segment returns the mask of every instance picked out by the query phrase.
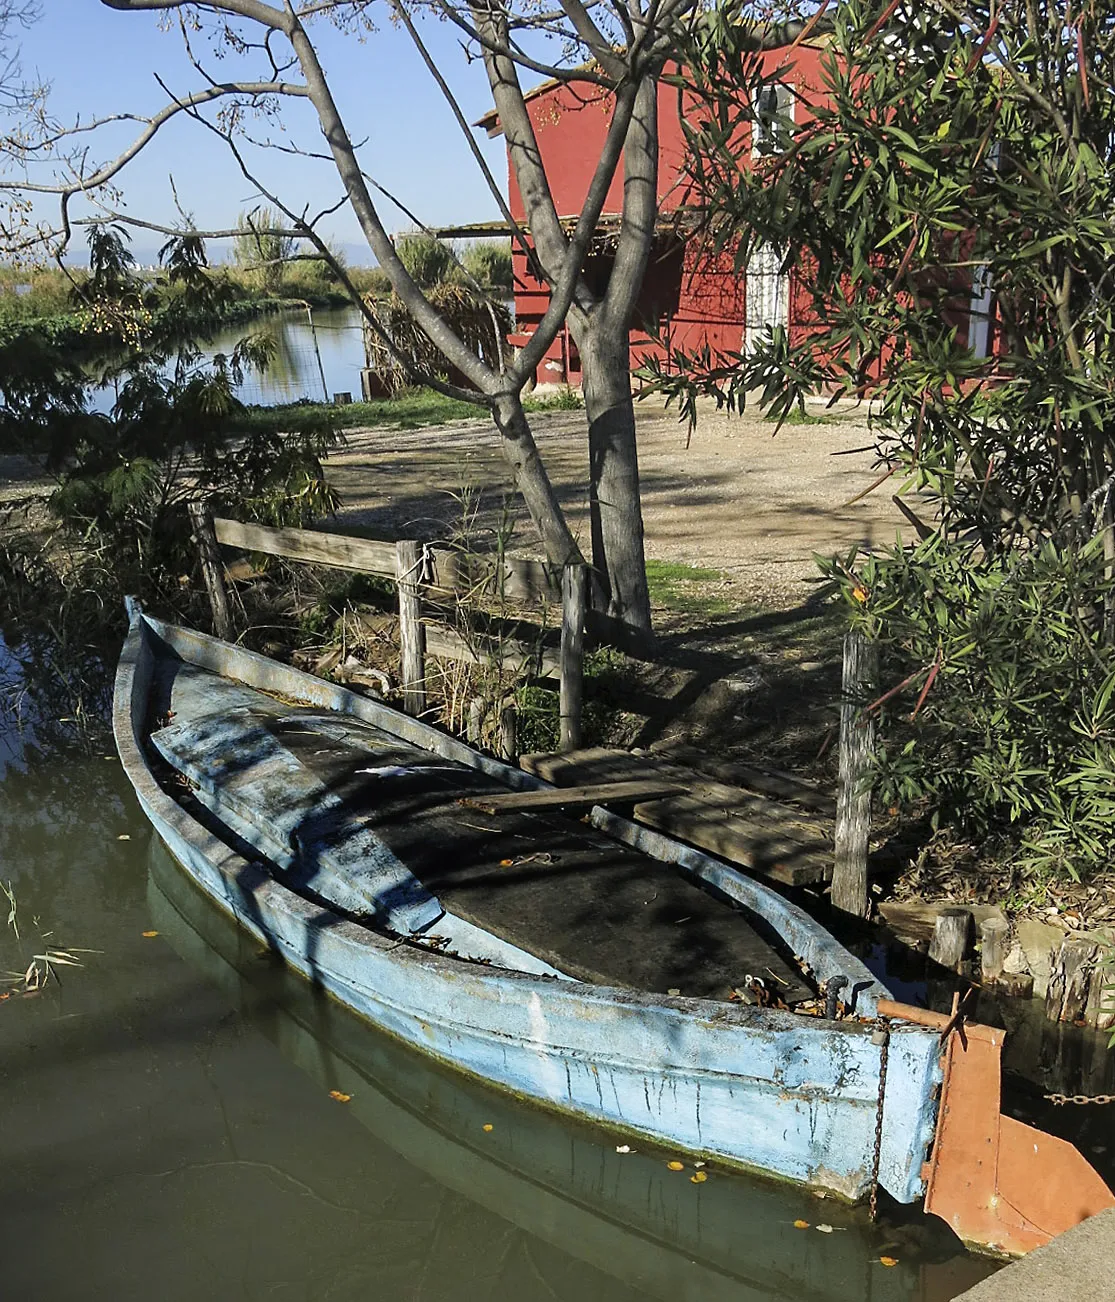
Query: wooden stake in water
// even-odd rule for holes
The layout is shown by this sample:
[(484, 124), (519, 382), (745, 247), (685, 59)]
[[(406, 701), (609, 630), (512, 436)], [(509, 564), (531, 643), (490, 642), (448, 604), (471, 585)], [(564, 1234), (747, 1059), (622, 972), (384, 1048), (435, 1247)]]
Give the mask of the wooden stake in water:
[(959, 907), (951, 907), (942, 910), (936, 918), (934, 934), (929, 951), (929, 959), (951, 970), (957, 971), (967, 952), (974, 918), (970, 910)]
[(233, 638), (233, 628), (227, 591), (224, 581), (222, 564), (211, 512), (207, 503), (199, 501), (190, 502), (188, 509), (211, 607), (213, 628), (216, 636), (227, 642)]
[(875, 680), (876, 650), (859, 630), (850, 630), (844, 638), (839, 750), (839, 779), (835, 836), (835, 855), (831, 894), (832, 906), (848, 913), (866, 917), (868, 909), (867, 862), (871, 806), (871, 792), (868, 780), (874, 745), (874, 721), (862, 711), (867, 688)]
[(420, 587), (422, 576), (422, 546), (419, 542), (408, 540), (396, 543), (396, 572), (398, 587), (401, 659), (401, 673), (405, 711), (415, 717), (426, 710), (425, 665), (425, 631), (421, 615)]
[(981, 977), (984, 982), (997, 982), (1002, 975), (1006, 956), (1006, 949), (1010, 928), (1005, 918), (992, 915), (984, 919), (980, 926), (981, 938)]

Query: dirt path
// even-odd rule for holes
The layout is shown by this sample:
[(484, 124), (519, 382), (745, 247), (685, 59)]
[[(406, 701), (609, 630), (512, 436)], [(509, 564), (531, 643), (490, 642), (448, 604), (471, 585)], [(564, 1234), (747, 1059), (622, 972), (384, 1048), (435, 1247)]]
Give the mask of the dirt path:
[[(646, 404), (639, 409), (640, 459), (648, 558), (716, 568), (730, 577), (738, 599), (783, 607), (800, 604), (819, 581), (813, 556), (891, 542), (903, 520), (891, 501), (889, 484), (850, 506), (849, 501), (878, 478), (865, 411), (842, 413), (818, 424), (786, 425), (773, 437), (773, 425), (756, 416), (733, 418), (705, 411), (689, 445), (673, 413)], [(329, 475), (342, 497), (341, 521), (390, 534), (411, 531), (426, 538), (456, 528), (467, 510), (479, 535), (498, 529), (505, 503), (515, 523), (514, 543), (521, 551), (538, 553), (529, 523), (512, 495), (510, 480), (490, 425), (481, 420), (415, 430), (351, 430), (347, 447), (328, 462)], [(575, 532), (586, 547), (588, 530), (584, 413), (546, 412), (532, 418), (542, 452)]]

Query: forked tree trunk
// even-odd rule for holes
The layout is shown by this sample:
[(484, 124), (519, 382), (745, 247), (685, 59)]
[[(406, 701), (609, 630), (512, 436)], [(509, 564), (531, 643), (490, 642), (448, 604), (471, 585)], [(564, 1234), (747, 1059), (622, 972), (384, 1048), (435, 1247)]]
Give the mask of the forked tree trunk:
[(583, 372), (583, 394), (589, 426), (590, 508), (593, 574), (593, 605), (616, 623), (619, 636), (645, 644), (651, 633), (650, 605), (646, 574), (635, 419), (630, 383), (629, 345), (627, 327), (613, 340), (593, 322), (578, 340)]

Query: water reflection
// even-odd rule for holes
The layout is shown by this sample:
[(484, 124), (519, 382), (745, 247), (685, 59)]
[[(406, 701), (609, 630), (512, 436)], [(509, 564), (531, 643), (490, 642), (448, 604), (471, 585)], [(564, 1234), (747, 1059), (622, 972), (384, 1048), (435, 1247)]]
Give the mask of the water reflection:
[[(203, 361), (218, 353), (230, 354), (238, 341), (249, 334), (267, 334), (275, 343), (275, 356), (265, 373), (249, 373), (236, 395), (249, 405), (275, 405), (303, 400), (331, 401), (334, 392), (350, 392), (355, 400), (360, 400), (360, 372), (364, 364), (361, 317), (355, 308), (313, 309), (312, 313), (296, 308), (231, 325), (200, 345)], [(115, 400), (116, 389), (111, 385), (91, 394), (93, 409), (109, 412)]]

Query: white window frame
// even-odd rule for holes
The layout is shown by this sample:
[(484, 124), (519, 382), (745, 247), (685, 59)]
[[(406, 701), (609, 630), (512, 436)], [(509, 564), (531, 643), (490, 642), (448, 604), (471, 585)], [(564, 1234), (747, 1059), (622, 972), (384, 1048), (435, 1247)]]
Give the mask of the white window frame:
[(753, 109), (752, 138), (752, 156), (757, 157), (776, 152), (783, 146), (779, 138), (783, 132), (791, 134), (795, 122), (796, 96), (791, 86), (782, 82), (771, 82), (761, 87), (756, 93)]

